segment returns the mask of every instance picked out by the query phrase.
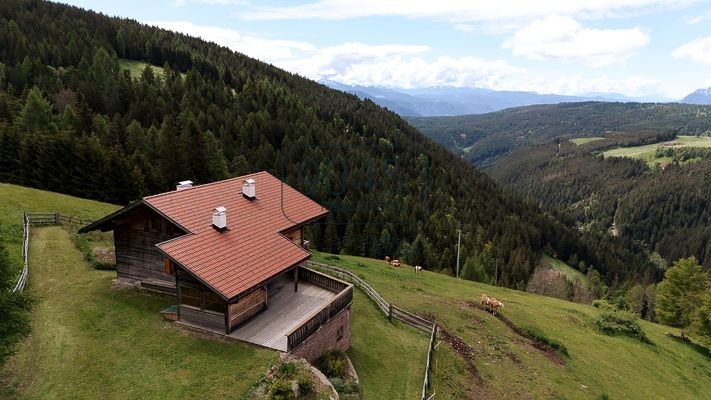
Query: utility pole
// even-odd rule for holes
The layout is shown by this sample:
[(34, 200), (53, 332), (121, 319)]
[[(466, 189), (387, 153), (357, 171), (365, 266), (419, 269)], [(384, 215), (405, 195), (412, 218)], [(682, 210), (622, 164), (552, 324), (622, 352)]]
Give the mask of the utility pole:
[(461, 236), (461, 229), (458, 229), (458, 240), (457, 253), (456, 272), (456, 277), (459, 278), (459, 274), (460, 256)]

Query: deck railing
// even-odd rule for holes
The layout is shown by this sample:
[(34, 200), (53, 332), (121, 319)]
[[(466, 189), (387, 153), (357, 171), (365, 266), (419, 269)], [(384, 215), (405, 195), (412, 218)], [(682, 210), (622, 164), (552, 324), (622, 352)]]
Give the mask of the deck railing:
[(297, 348), (302, 343), (313, 333), (335, 316), (351, 304), (353, 299), (353, 287), (347, 284), (345, 288), (333, 301), (326, 305), (321, 309), (317, 311), (305, 322), (287, 335), (287, 351), (290, 352)]
[(433, 398), (435, 393), (430, 393), (431, 387), (431, 371), (433, 367), (433, 361), (437, 327), (436, 322), (427, 319), (407, 311), (388, 302), (371, 286), (361, 278), (349, 271), (341, 268), (326, 264), (311, 261), (307, 261), (307, 265), (326, 272), (339, 278), (352, 283), (364, 292), (390, 320), (394, 318), (402, 322), (426, 333), (430, 334), (430, 340), (425, 368), (425, 373), (422, 394), (422, 399), (427, 400)]
[(339, 293), (350, 285), (346, 283), (335, 279), (330, 276), (305, 268), (299, 268), (298, 271), (299, 277), (299, 281), (303, 281), (311, 283), (321, 287), (332, 292)]

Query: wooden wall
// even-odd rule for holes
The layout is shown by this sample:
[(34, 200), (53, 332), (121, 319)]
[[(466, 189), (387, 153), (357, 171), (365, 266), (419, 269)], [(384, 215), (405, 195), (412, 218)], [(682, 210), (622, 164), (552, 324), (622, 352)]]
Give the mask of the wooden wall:
[(142, 280), (149, 279), (167, 282), (173, 284), (174, 277), (164, 272), (164, 256), (156, 249), (155, 244), (183, 235), (182, 231), (148, 207), (142, 206), (125, 215), (122, 219), (115, 222), (114, 229), (114, 237), (116, 253), (116, 267), (118, 277), (136, 280)]
[(289, 231), (287, 231), (283, 233), (288, 239), (300, 246), (302, 245), (303, 232), (303, 228), (299, 227)]
[(192, 324), (201, 327), (222, 333), (225, 331), (225, 318), (224, 314), (216, 313), (217, 312), (203, 311), (192, 307), (180, 305), (179, 308), (180, 321)]
[(259, 288), (253, 292), (239, 299), (237, 303), (229, 304), (230, 331), (266, 308), (267, 294), (265, 288)]

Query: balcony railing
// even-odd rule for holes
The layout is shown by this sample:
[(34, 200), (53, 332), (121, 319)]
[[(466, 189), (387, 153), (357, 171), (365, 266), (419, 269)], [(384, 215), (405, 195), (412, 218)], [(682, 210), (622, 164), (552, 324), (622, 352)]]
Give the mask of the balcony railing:
[(335, 292), (339, 293), (335, 299), (320, 309), (316, 311), (302, 324), (287, 334), (287, 351), (290, 352), (294, 350), (312, 334), (351, 304), (353, 300), (353, 286), (344, 282), (339, 281), (314, 271), (303, 268), (299, 268), (299, 278), (300, 280), (309, 282)]

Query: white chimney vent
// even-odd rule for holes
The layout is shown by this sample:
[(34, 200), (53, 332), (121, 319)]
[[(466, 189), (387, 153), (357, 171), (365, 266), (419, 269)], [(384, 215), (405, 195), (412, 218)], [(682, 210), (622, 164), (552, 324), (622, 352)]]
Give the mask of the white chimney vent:
[(186, 181), (180, 181), (176, 186), (176, 190), (178, 191), (190, 188), (193, 186), (193, 181), (189, 180), (184, 180)]
[(214, 209), (212, 216), (212, 223), (214, 228), (220, 231), (227, 229), (227, 209), (221, 206)]
[(256, 199), (256, 189), (255, 180), (250, 178), (244, 181), (243, 186), (242, 192), (244, 197), (250, 200), (252, 200)]

